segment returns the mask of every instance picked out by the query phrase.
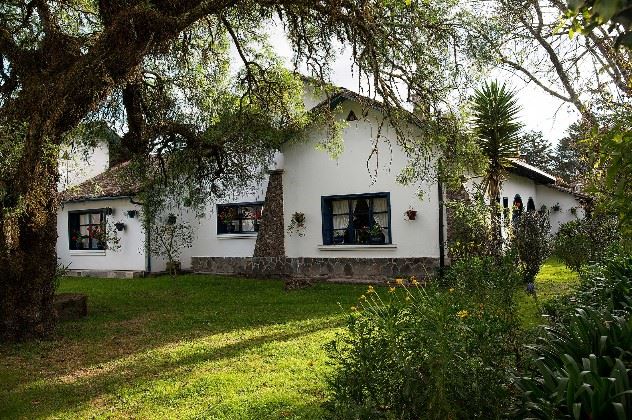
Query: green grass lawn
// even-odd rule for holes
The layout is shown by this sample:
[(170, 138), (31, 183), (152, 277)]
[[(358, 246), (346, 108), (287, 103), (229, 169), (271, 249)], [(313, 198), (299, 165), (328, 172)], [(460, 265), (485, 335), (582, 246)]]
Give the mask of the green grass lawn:
[(574, 286), (578, 284), (579, 280), (578, 275), (570, 270), (559, 260), (552, 258), (545, 262), (536, 278), (536, 298), (523, 291), (518, 292), (516, 299), (522, 323), (528, 328), (535, 327), (544, 323), (537, 305), (557, 296), (571, 293)]
[(344, 324), (345, 314), (367, 287), (361, 286), (318, 284), (312, 288), (286, 293), (281, 281), (263, 281), (205, 276), (183, 276), (174, 281), (167, 277), (128, 280), (98, 279), (63, 279), (59, 291), (84, 293), (89, 296), (89, 316), (82, 321), (61, 323), (51, 341), (0, 347), (0, 418), (87, 418), (100, 417), (123, 418), (202, 418), (235, 419), (320, 418), (323, 414), (322, 403), (326, 398), (325, 378), (328, 368), (323, 345), (331, 340)]
[[(195, 418), (236, 419), (321, 418), (325, 413), (321, 404), (327, 399), (325, 378), (329, 368), (324, 347), (340, 331), (349, 309), (366, 290), (365, 286), (318, 284), (311, 288), (284, 293), (282, 282), (191, 275), (178, 277), (175, 281), (168, 277), (127, 280), (99, 279), (63, 279), (59, 292), (86, 293), (89, 298), (89, 316), (81, 321), (61, 323), (51, 341), (0, 346), (0, 418)], [(544, 265), (537, 279), (538, 299), (542, 301), (556, 295), (569, 292), (577, 277), (558, 262), (551, 260)], [(521, 291), (517, 296), (520, 315), (525, 326), (536, 326), (542, 322), (534, 299)]]

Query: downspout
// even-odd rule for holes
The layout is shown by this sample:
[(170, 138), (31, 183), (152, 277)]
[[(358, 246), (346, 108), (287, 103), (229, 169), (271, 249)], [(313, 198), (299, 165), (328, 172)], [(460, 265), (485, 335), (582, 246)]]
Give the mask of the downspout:
[(439, 219), (439, 262), (440, 272), (442, 273), (445, 266), (444, 233), (444, 204), (443, 189), (442, 184), (440, 178), (437, 183), (438, 189)]
[(151, 251), (151, 220), (148, 220), (147, 223), (145, 235), (146, 235), (146, 271), (149, 275), (152, 271)]

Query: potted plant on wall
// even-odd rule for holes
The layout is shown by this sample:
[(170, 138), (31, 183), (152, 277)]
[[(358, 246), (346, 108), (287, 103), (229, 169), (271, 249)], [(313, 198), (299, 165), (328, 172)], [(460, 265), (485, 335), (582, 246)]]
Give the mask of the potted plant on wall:
[(555, 212), (559, 212), (561, 209), (560, 205), (561, 204), (557, 203), (550, 208)]
[(409, 208), (409, 209), (405, 211), (405, 215), (408, 220), (412, 220), (411, 221), (416, 219), (417, 211), (411, 208)]
[(287, 230), (291, 234), (296, 233), (300, 236), (304, 236), (305, 224), (305, 220), (306, 220), (304, 212), (294, 212), (291, 217), (290, 223)]
[(384, 244), (385, 242), (385, 236), (382, 230), (382, 228), (378, 223), (374, 223), (369, 230), (369, 242), (372, 244)]

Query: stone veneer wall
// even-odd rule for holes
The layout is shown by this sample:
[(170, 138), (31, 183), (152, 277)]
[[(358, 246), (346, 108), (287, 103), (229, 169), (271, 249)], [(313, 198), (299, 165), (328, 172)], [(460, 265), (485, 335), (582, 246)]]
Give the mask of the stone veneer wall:
[(439, 258), (297, 258), (275, 257), (192, 257), (192, 268), (194, 272), (204, 273), (240, 275), (251, 277), (298, 277), (314, 279), (328, 279), (389, 280), (400, 276), (407, 277), (414, 275), (419, 278), (427, 278), (434, 275), (439, 265)]
[(285, 231), (284, 226), (282, 170), (269, 171), (269, 177), (261, 223), (255, 246), (254, 257), (285, 257), (284, 238)]

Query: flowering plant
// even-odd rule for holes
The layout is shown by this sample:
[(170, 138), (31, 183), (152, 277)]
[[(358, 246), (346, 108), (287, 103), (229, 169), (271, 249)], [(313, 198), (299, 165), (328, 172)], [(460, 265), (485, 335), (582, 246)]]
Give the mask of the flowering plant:
[(237, 214), (235, 208), (231, 207), (227, 207), (223, 209), (219, 212), (219, 217), (222, 222), (223, 223), (227, 225), (232, 223), (234, 221), (233, 220), (237, 219)]
[(288, 232), (291, 234), (295, 232), (300, 236), (304, 236), (305, 222), (306, 218), (304, 212), (295, 212), (292, 216), (288, 228)]

